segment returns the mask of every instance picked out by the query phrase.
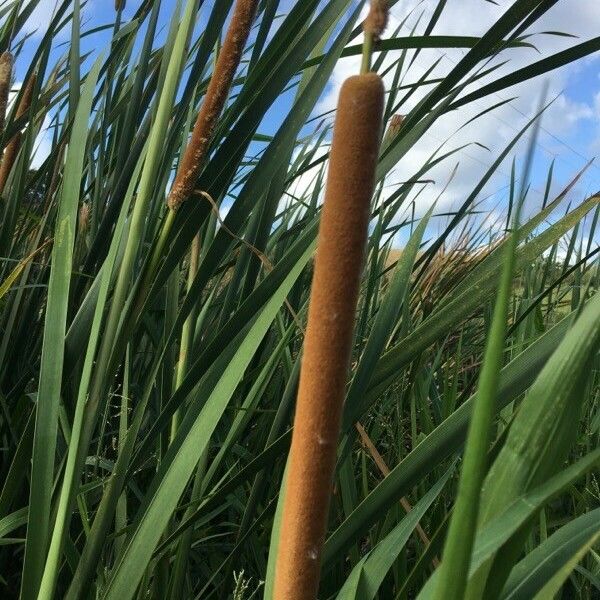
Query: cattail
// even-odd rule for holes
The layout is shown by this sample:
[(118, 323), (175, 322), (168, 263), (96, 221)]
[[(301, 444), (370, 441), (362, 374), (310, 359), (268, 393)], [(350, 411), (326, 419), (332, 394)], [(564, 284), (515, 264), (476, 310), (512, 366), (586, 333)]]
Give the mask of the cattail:
[(389, 9), (387, 0), (373, 0), (370, 5), (369, 13), (363, 22), (363, 30), (366, 34), (370, 34), (375, 41), (379, 40), (387, 25)]
[(315, 263), (288, 471), (275, 578), (275, 600), (306, 600), (315, 598), (318, 590), (321, 552), (325, 534), (343, 403), (352, 342), (355, 314), (378, 155), (384, 93), (381, 78), (372, 72), (347, 79), (341, 88), (334, 129), (329, 168)]
[(167, 201), (169, 208), (175, 211), (191, 195), (209, 145), (216, 123), (225, 103), (236, 70), (239, 64), (245, 44), (249, 35), (259, 0), (237, 0), (229, 27), (219, 55), (189, 142), (182, 157), (174, 182)]
[(115, 11), (118, 12), (124, 9), (125, 7), (125, 0), (115, 0)]
[(13, 62), (13, 58), (10, 52), (5, 51), (0, 57), (0, 133), (3, 132), (11, 81)]
[[(21, 144), (22, 134), (19, 130), (13, 137), (7, 145), (0, 167), (0, 194), (2, 194), (11, 171), (18, 154)], [(34, 72), (26, 84), (15, 114), (15, 120), (22, 118), (28, 112), (31, 105), (35, 83), (38, 76)]]

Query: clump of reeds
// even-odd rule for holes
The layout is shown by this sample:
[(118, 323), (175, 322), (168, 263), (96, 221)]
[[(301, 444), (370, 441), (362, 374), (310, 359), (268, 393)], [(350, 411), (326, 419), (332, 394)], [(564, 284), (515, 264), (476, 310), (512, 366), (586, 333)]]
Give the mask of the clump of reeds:
[(10, 89), (13, 63), (13, 58), (11, 52), (5, 51), (0, 57), (0, 133), (3, 132)]
[(211, 140), (216, 123), (227, 98), (235, 72), (239, 64), (245, 44), (248, 38), (258, 3), (258, 0), (237, 0), (232, 17), (199, 113), (194, 126), (191, 138), (181, 159), (175, 179), (167, 200), (170, 209), (176, 211), (184, 200), (191, 195)]
[[(21, 131), (17, 131), (8, 144), (4, 153), (0, 167), (0, 194), (2, 194), (19, 152), (21, 146), (22, 136)], [(27, 81), (15, 113), (15, 120), (19, 120), (28, 112), (31, 105), (36, 79), (36, 75), (34, 72)]]
[(311, 599), (316, 597), (319, 583), (320, 557), (326, 529), (338, 438), (351, 350), (357, 300), (379, 149), (384, 92), (381, 78), (374, 73), (366, 73), (346, 79), (340, 92), (333, 135), (325, 197), (322, 212), (312, 285), (285, 495), (275, 579), (275, 596), (277, 600)]

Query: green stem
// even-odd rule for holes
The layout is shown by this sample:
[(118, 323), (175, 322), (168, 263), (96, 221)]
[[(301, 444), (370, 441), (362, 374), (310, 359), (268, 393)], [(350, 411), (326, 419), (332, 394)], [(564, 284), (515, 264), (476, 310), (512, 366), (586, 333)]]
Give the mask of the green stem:
[[(177, 369), (176, 388), (179, 388), (186, 374), (189, 361), (189, 352), (193, 342), (196, 320), (196, 310), (192, 310), (185, 322), (182, 328), (182, 333), (178, 364)], [(192, 242), (190, 253), (190, 258), (186, 290), (188, 293), (192, 286), (198, 267), (200, 247), (200, 237), (197, 233)], [(172, 418), (170, 438), (172, 441), (177, 431), (182, 412), (178, 408)]]
[(514, 231), (506, 247), (504, 265), (485, 351), (478, 392), (474, 406), (467, 437), (457, 497), (444, 548), (434, 600), (464, 600), (480, 507), (480, 494), (487, 470), (487, 458), (492, 429), (499, 378), (506, 332), (506, 324), (512, 286), (512, 281), (517, 243), (518, 216), (516, 216)]
[(364, 32), (364, 37), (361, 66), (360, 73), (363, 74), (370, 72), (371, 68), (371, 62), (373, 50), (373, 33)]

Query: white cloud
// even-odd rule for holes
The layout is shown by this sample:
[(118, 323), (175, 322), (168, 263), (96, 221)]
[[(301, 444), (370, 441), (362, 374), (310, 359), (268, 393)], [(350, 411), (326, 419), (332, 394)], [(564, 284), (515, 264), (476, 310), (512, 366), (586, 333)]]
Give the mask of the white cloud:
[[(445, 142), (445, 151), (468, 143), (479, 142), (490, 150), (473, 144), (427, 174), (436, 181), (419, 199), (422, 211), (442, 190), (455, 163), (461, 161), (457, 175), (438, 204), (438, 210), (446, 210), (460, 204), (506, 145), (535, 113), (544, 85), (544, 79), (537, 78), (442, 116), (399, 163), (389, 177), (388, 184), (405, 180), (414, 174), (435, 149)], [(600, 114), (600, 92), (595, 107), (569, 97), (569, 83), (585, 62), (597, 60), (597, 55), (554, 71), (549, 76), (549, 99), (560, 95), (545, 114), (537, 148), (538, 158), (549, 162), (554, 156), (564, 172), (575, 173), (584, 163), (584, 159), (569, 150), (556, 138), (566, 136), (583, 123), (598, 127)], [(538, 34), (532, 40), (539, 52), (529, 48), (512, 49), (503, 53), (500, 60), (510, 59), (509, 63), (477, 86), (494, 78), (597, 35), (600, 25), (600, 11), (595, 0), (563, 0), (547, 12), (530, 32)], [(502, 1), (499, 6), (480, 0), (450, 0), (433, 33), (481, 36), (513, 2)], [(467, 50), (422, 50), (404, 80), (404, 84), (416, 81), (434, 61), (442, 57), (440, 63), (430, 77), (443, 77), (462, 57)], [(400, 34), (408, 35), (422, 11), (424, 15), (417, 30), (421, 32), (437, 4), (436, 0), (405, 0), (394, 5), (386, 35), (390, 36), (409, 12), (415, 10)], [(316, 113), (334, 108), (341, 85), (345, 78), (359, 71), (360, 57), (342, 59), (334, 70), (329, 91), (318, 104)], [(510, 177), (510, 156), (490, 180), (479, 198), (491, 195), (486, 205), (491, 209), (505, 196)], [(463, 124), (480, 111), (500, 101), (515, 96), (519, 97), (508, 105), (501, 107), (462, 129)], [(413, 95), (399, 111), (406, 114), (423, 96), (424, 91)], [(531, 193), (532, 201), (540, 203), (544, 185), (534, 183)], [(580, 40), (553, 35), (538, 35), (545, 31), (558, 31), (579, 35)], [(522, 157), (528, 143), (528, 135), (515, 148), (516, 157)], [(385, 64), (389, 65), (399, 57), (399, 52), (390, 52)], [(386, 90), (392, 86), (392, 71), (386, 78)], [(591, 149), (576, 148), (581, 155)], [(600, 172), (594, 171), (595, 180), (599, 181)]]
[[(45, 32), (47, 27), (54, 15), (56, 9), (59, 3), (58, 0), (40, 0), (40, 1), (23, 27), (22, 32), (27, 34), (34, 33), (37, 35), (42, 36)], [(29, 6), (35, 0), (30, 0), (24, 4)]]
[[(25, 23), (20, 34), (33, 34), (33, 37), (42, 37), (46, 32), (49, 24), (54, 16), (57, 9), (61, 2), (60, 0), (40, 0), (29, 18)], [(94, 13), (94, 0), (88, 0), (86, 4), (81, 11), (84, 22)], [(67, 25), (55, 36), (55, 40), (62, 41), (69, 39), (71, 26)], [(26, 0), (25, 6), (31, 4), (36, 0)]]

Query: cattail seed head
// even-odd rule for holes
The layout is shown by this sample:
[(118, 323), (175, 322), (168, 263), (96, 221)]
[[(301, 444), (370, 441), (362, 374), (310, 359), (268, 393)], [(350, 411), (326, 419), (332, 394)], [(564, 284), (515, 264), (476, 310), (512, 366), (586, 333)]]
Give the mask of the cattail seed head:
[[(6, 147), (0, 168), (0, 195), (4, 190), (9, 176), (18, 155), (21, 144), (22, 135), (19, 130), (12, 138)], [(16, 110), (15, 118), (19, 119), (25, 115), (29, 110), (32, 102), (34, 88), (37, 78), (35, 71), (27, 81)]]
[(320, 560), (327, 523), (338, 439), (351, 351), (356, 308), (378, 157), (384, 94), (381, 78), (373, 72), (346, 79), (340, 92), (332, 142), (326, 188), (318, 239), (298, 393), (282, 518), (275, 578), (274, 600), (304, 600), (316, 598), (319, 584)]
[(124, 9), (126, 0), (115, 0), (115, 11), (120, 11)]
[(242, 53), (250, 32), (258, 4), (258, 0), (236, 0), (234, 11), (199, 113), (194, 126), (190, 140), (181, 159), (173, 185), (167, 199), (167, 203), (170, 209), (176, 211), (179, 207), (192, 193), (208, 149), (215, 127), (228, 95), (235, 72), (241, 59)]
[(4, 127), (11, 80), (13, 63), (13, 58), (11, 52), (4, 52), (0, 57), (0, 134)]
[(389, 13), (389, 9), (387, 0), (372, 0), (370, 4), (370, 9), (368, 14), (363, 23), (363, 31), (367, 34), (371, 34), (374, 40), (379, 40), (387, 25)]
[(17, 119), (22, 117), (28, 112), (32, 102), (34, 89), (37, 79), (37, 74), (38, 73), (34, 72), (27, 81), (22, 95), (16, 111), (16, 117)]

